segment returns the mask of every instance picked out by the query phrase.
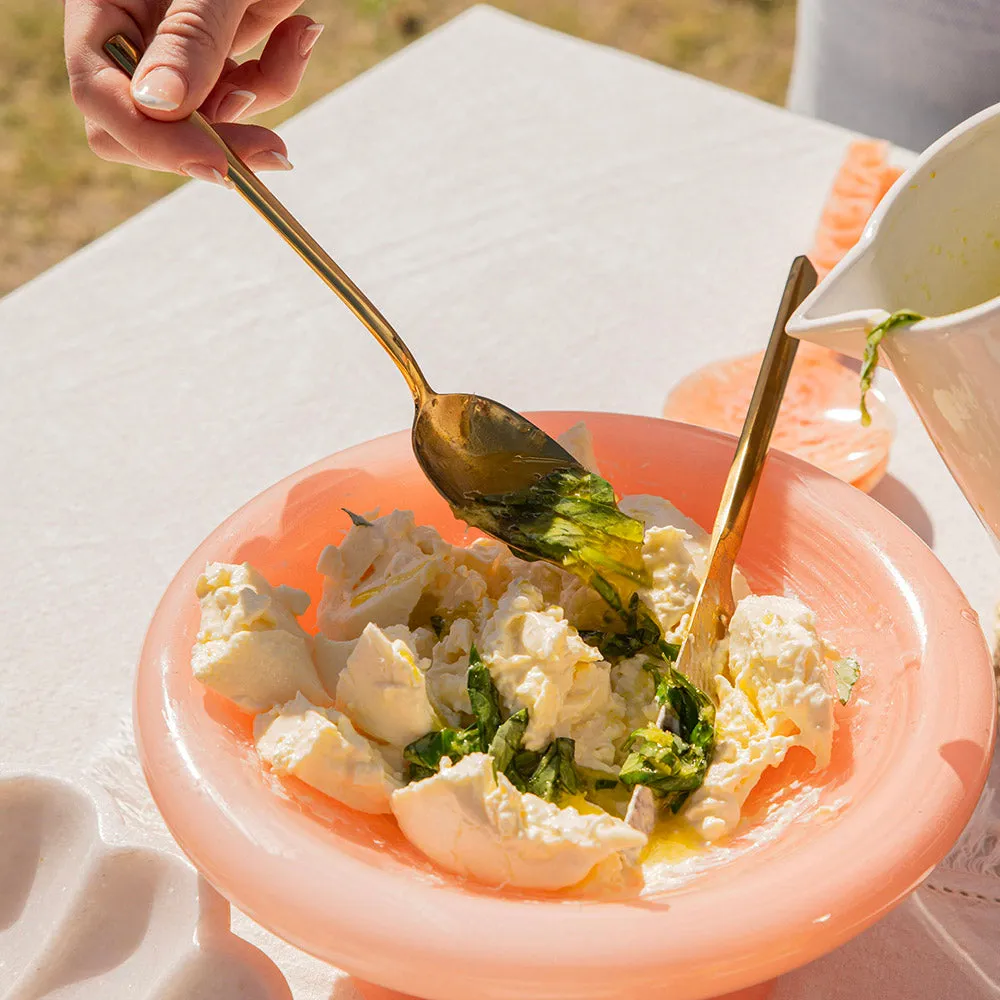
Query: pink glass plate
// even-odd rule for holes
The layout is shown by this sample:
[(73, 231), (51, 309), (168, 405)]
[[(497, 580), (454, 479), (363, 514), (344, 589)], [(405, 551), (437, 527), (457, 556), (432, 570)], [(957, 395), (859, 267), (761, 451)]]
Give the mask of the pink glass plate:
[[(250, 719), (192, 680), (188, 659), (199, 622), (193, 584), (207, 560), (251, 561), (272, 581), (304, 588), (317, 600), (322, 582), (314, 566), (321, 546), (341, 539), (346, 520), (340, 509), (407, 508), (455, 541), (465, 532), (418, 470), (404, 432), (354, 447), (297, 473), (262, 493), (217, 528), (182, 567), (155, 612), (138, 667), (135, 713), (139, 750), (152, 793), (170, 829), (193, 863), (234, 904), (281, 937), (367, 981), (432, 1000), (566, 998), (705, 998), (764, 981), (830, 950), (865, 928), (912, 890), (948, 850), (967, 821), (983, 786), (994, 736), (995, 692), (990, 657), (975, 614), (937, 559), (910, 530), (865, 494), (796, 459), (775, 453), (768, 461), (741, 560), (756, 591), (795, 594), (816, 610), (822, 633), (865, 667), (851, 704), (839, 710), (834, 760), (813, 783), (819, 805), (772, 840), (675, 888), (624, 900), (604, 901), (487, 889), (437, 871), (402, 838), (391, 818), (357, 814), (293, 781), (279, 782), (260, 769), (250, 739)], [(662, 494), (703, 525), (710, 525), (735, 444), (724, 434), (653, 418), (597, 413), (546, 413), (532, 418), (553, 434), (584, 418), (593, 432), (598, 461), (618, 492)], [(752, 827), (808, 777), (807, 759), (794, 757), (754, 795)]]

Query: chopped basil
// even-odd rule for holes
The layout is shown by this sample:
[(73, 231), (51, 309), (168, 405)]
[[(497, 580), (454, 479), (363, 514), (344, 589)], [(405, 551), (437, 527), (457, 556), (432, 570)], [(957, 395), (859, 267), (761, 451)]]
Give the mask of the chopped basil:
[(440, 640), (446, 631), (446, 623), (444, 618), (439, 615), (430, 615), (429, 622), (431, 627), (435, 634), (436, 638)]
[(642, 522), (623, 514), (617, 507), (612, 486), (599, 476), (576, 469), (549, 472), (527, 488), (509, 493), (481, 496), (454, 510), (458, 517), (508, 543), (520, 554), (553, 562), (578, 576), (593, 587), (615, 610), (624, 615), (638, 589), (649, 585), (650, 578), (642, 557), (644, 530)]
[(656, 680), (656, 700), (662, 706), (668, 706), (673, 714), (675, 724), (671, 728), (687, 742), (701, 749), (709, 762), (714, 748), (714, 732), (715, 708), (711, 699), (671, 665), (646, 665), (653, 672)]
[(715, 709), (711, 700), (668, 662), (651, 660), (644, 665), (655, 677), (657, 702), (668, 710), (668, 731), (652, 726), (635, 731), (630, 737), (625, 747), (629, 752), (619, 774), (619, 781), (628, 786), (647, 785), (660, 797), (661, 801), (675, 812), (679, 810), (690, 793), (701, 785), (714, 752), (715, 738)]
[(490, 746), (501, 724), (501, 717), (498, 693), (488, 669), (473, 644), (470, 649), (469, 660), (470, 664), (467, 676), (467, 687), (473, 714), (478, 728), (480, 747), (485, 750)]
[(595, 791), (610, 790), (616, 788), (619, 784), (618, 777), (600, 772), (596, 772), (593, 776), (587, 776), (587, 784)]
[[(584, 784), (575, 762), (575, 741), (569, 738), (556, 738), (542, 751), (518, 750), (506, 768), (501, 769), (515, 787), (522, 792), (530, 793), (551, 802), (556, 802), (564, 795), (576, 794)], [(601, 775), (604, 782), (599, 787), (614, 787), (618, 781), (611, 775)], [(521, 710), (525, 717), (525, 727), (527, 723), (527, 710)]]
[(417, 781), (437, 773), (442, 758), (447, 756), (453, 763), (471, 753), (484, 752), (493, 756), (498, 773), (506, 773), (520, 789), (524, 790), (524, 782), (513, 770), (513, 760), (521, 753), (523, 737), (528, 725), (529, 717), (526, 709), (519, 710), (502, 723), (499, 696), (487, 667), (474, 646), (470, 649), (470, 666), (467, 676), (467, 687), (475, 721), (464, 729), (447, 728), (427, 733), (406, 747), (403, 756), (408, 765), (408, 780)]
[(568, 738), (556, 738), (544, 751), (532, 775), (526, 779), (525, 784), (527, 792), (554, 803), (562, 794), (574, 794), (578, 792), (580, 785), (574, 762), (575, 744), (573, 740)]
[(901, 310), (893, 313), (869, 332), (866, 339), (866, 344), (860, 376), (860, 406), (862, 426), (870, 426), (871, 420), (866, 401), (867, 394), (871, 387), (878, 360), (879, 347), (884, 335), (896, 327), (911, 324), (926, 318), (912, 311)]
[(854, 657), (844, 657), (834, 665), (834, 670), (838, 699), (842, 705), (846, 705), (851, 697), (852, 690), (860, 675), (860, 665)]
[(462, 730), (448, 728), (428, 733), (406, 746), (403, 756), (408, 765), (408, 776), (410, 781), (417, 781), (439, 772), (442, 757), (448, 757), (453, 763), (466, 755), (479, 750), (478, 727), (473, 726)]
[(364, 517), (353, 512), (346, 508), (341, 508), (350, 518), (354, 526), (363, 527), (371, 527), (374, 525)]
[(425, 779), (439, 770), (441, 758), (447, 756), (453, 763), (469, 753), (486, 752), (497, 735), (500, 725), (499, 696), (486, 666), (474, 646), (470, 650), (470, 666), (467, 676), (467, 689), (476, 722), (464, 729), (447, 728), (427, 733), (406, 747), (403, 756), (408, 765), (408, 776), (410, 781)]
[(510, 765), (505, 772), (506, 776), (518, 790), (523, 792), (527, 791), (527, 781), (534, 773), (537, 768), (542, 755), (540, 752), (521, 749), (515, 755)]
[(627, 786), (646, 785), (674, 812), (678, 811), (690, 793), (702, 785), (708, 764), (704, 751), (681, 738), (678, 734), (650, 726), (633, 732), (626, 746), (629, 753), (620, 771), (619, 780)]
[(522, 709), (512, 715), (499, 726), (488, 749), (489, 754), (494, 758), (496, 768), (499, 773), (507, 773), (511, 766), (517, 753), (521, 750), (524, 735), (528, 725), (529, 717), (526, 709)]
[(633, 594), (624, 615), (624, 631), (583, 630), (579, 633), (585, 641), (597, 648), (605, 660), (617, 660), (631, 657), (643, 652), (653, 655), (659, 655), (672, 662), (676, 660), (680, 647), (663, 640), (660, 628), (640, 600), (638, 594)]

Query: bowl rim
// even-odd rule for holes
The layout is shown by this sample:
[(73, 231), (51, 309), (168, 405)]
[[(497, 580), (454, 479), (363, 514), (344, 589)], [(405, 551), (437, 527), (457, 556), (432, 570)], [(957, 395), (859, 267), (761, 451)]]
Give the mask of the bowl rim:
[[(414, 989), (414, 984), (380, 968), (367, 952), (386, 946), (386, 920), (393, 920), (393, 949), (420, 962), (449, 965), (456, 961), (456, 940), (461, 942), (461, 970), (456, 968), (454, 996), (463, 995), (462, 976), (507, 954), (534, 968), (584, 964), (588, 970), (641, 968), (678, 975), (676, 997), (697, 996), (682, 975), (682, 965), (694, 965), (708, 992), (723, 993), (771, 978), (829, 951), (867, 927), (904, 898), (946, 854), (971, 815), (986, 780), (996, 725), (996, 689), (984, 633), (961, 590), (926, 544), (896, 516), (857, 489), (787, 453), (773, 452), (768, 460), (830, 491), (843, 508), (880, 519), (880, 539), (924, 571), (914, 592), (914, 601), (933, 592), (946, 598), (923, 608), (929, 619), (923, 657), (943, 656), (965, 665), (956, 691), (943, 689), (944, 670), (931, 672), (932, 694), (949, 697), (952, 711), (918, 719), (887, 801), (858, 803), (850, 818), (859, 835), (849, 880), (833, 865), (819, 865), (812, 839), (783, 860), (782, 885), (810, 885), (809, 893), (775, 893), (758, 872), (743, 873), (724, 884), (671, 894), (668, 902), (554, 900), (548, 903), (469, 893), (380, 870), (345, 853), (331, 851), (330, 883), (335, 885), (344, 936), (336, 946), (335, 961), (349, 971), (395, 989)], [(164, 684), (157, 684), (161, 634), (179, 607), (178, 583), (205, 564), (205, 552), (238, 523), (247, 509), (336, 463), (343, 465), (375, 445), (399, 447), (410, 434), (407, 429), (380, 436), (332, 454), (280, 480), (245, 503), (213, 530), (184, 562), (157, 606), (143, 645), (135, 690), (135, 732), (141, 762), (152, 795), (169, 829), (192, 863), (242, 911), (304, 950), (332, 962), (329, 949), (269, 923), (262, 894), (232, 889), (245, 873), (220, 848), (194, 832), (185, 815), (184, 795), (204, 797), (186, 747), (178, 747)], [(979, 771), (956, 793), (954, 769), (937, 753), (934, 773), (923, 767), (931, 755), (914, 755), (917, 734), (938, 740), (973, 738), (984, 750)], [(543, 427), (549, 422), (645, 422), (734, 447), (733, 435), (655, 417), (614, 413), (559, 410), (525, 414)], [(892, 808), (909, 810), (910, 820), (879, 841), (865, 840), (862, 817)], [(234, 836), (257, 853), (264, 848), (217, 803), (210, 825), (219, 844)], [(945, 622), (935, 622), (934, 607), (956, 607), (975, 629), (948, 627), (950, 648), (941, 648)], [(728, 900), (768, 898), (750, 926), (734, 923), (739, 909)], [(723, 960), (709, 943), (729, 934), (739, 941), (740, 963)], [(939, 808), (913, 808), (913, 788), (922, 786), (938, 793)], [(173, 769), (187, 790), (179, 796), (160, 782), (164, 767)], [(435, 934), (422, 931), (429, 908), (435, 909)], [(794, 946), (774, 947), (788, 936), (795, 927)], [(550, 921), (559, 918), (559, 934), (553, 934)], [(818, 913), (817, 899), (827, 901)]]

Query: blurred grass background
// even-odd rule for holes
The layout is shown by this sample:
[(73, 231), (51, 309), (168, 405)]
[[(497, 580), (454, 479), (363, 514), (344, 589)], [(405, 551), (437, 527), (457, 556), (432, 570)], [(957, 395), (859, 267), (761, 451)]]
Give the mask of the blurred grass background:
[[(51, 0), (0, 0), (0, 295), (18, 286), (183, 182), (181, 178), (101, 162), (88, 149), (80, 119), (69, 97), (62, 52), (62, 4)], [(790, 69), (794, 37), (794, 0), (492, 0), (494, 6), (563, 32), (610, 45), (776, 103), (783, 102)], [(301, 9), (326, 25), (299, 94), (287, 106), (259, 118), (265, 124), (277, 123), (471, 5), (474, 0), (308, 0)]]

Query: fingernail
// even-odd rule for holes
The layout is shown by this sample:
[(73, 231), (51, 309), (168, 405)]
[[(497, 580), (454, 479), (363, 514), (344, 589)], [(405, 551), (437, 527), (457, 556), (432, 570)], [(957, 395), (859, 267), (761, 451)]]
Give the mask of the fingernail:
[(182, 167), (182, 171), (192, 178), (230, 188), (234, 187), (233, 182), (226, 176), (221, 173), (215, 168), (207, 165), (194, 163)]
[(325, 25), (318, 23), (313, 23), (303, 31), (299, 44), (299, 50), (301, 58), (305, 59), (309, 54), (317, 42), (325, 27)]
[(164, 66), (159, 66), (152, 69), (133, 86), (132, 90), (135, 100), (147, 108), (163, 111), (176, 110), (184, 101), (187, 91), (187, 84), (184, 78), (174, 69)]
[(230, 122), (235, 122), (247, 111), (257, 98), (255, 93), (245, 90), (234, 90), (225, 96), (218, 107), (216, 118)]
[(253, 170), (281, 170), (286, 171), (294, 169), (293, 165), (286, 156), (276, 151), (268, 151), (257, 154), (251, 158), (249, 164)]

